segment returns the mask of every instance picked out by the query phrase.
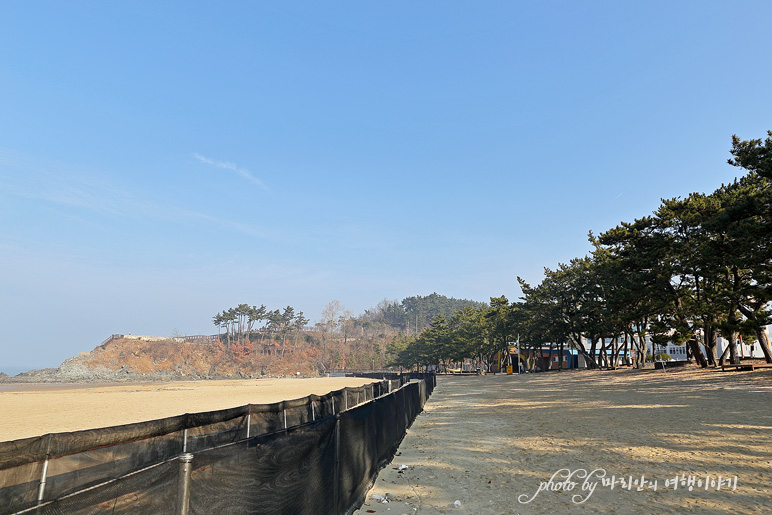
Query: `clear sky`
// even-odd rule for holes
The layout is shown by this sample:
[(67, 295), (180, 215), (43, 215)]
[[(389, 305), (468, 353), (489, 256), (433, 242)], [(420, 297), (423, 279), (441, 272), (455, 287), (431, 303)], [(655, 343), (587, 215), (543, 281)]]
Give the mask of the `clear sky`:
[(213, 314), (242, 302), (276, 308), (291, 305), (317, 322), (324, 305), (335, 298), (356, 315), (384, 300), (436, 293), (481, 301), (500, 295), (518, 298), (517, 275), (538, 284), (544, 269), (588, 253), (587, 235), (648, 214), (665, 198), (713, 190), (740, 172), (726, 163), (733, 133), (745, 139), (763, 137), (772, 126), (772, 67), (769, 60), (772, 1), (576, 1), (531, 2), (41, 2), (0, 2), (0, 369), (55, 367), (68, 357), (95, 347), (110, 334), (214, 334)]

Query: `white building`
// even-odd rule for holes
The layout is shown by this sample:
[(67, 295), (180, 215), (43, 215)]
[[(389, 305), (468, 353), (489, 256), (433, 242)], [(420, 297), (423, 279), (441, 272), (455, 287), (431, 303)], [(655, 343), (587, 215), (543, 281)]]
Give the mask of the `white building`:
[[(655, 350), (650, 336), (645, 336), (647, 354), (652, 356), (662, 353), (668, 354), (672, 360), (682, 361), (687, 359), (687, 351), (686, 344), (679, 345), (669, 342), (665, 345), (657, 345)], [(764, 359), (764, 355), (758, 342), (751, 344), (740, 342), (738, 345), (738, 352), (741, 359), (748, 358), (753, 358)], [(720, 336), (717, 343), (716, 356), (718, 359), (727, 347), (729, 342)], [(604, 341), (610, 354), (612, 338), (605, 338)], [(769, 342), (772, 326), (767, 326), (765, 330)], [(587, 350), (591, 349), (591, 340), (585, 339), (584, 343)], [(628, 348), (633, 356), (635, 352), (635, 346), (628, 343)], [(620, 337), (617, 344), (620, 349), (624, 346), (623, 338)], [(596, 345), (596, 353), (599, 353), (601, 346), (600, 340)], [(700, 343), (700, 347), (704, 355), (705, 351), (704, 346)]]
[[(677, 361), (683, 361), (687, 360), (687, 348), (686, 344), (679, 345), (669, 342), (665, 345), (656, 345), (656, 353), (650, 336), (645, 336), (647, 354), (653, 356), (664, 352), (669, 355), (672, 360)], [(752, 345), (742, 342), (738, 344), (738, 352), (741, 359), (752, 358), (764, 359), (764, 355), (758, 342)], [(727, 347), (728, 343), (726, 339), (719, 337), (717, 343), (716, 358), (718, 359)], [(602, 341), (606, 346), (607, 355), (611, 358), (612, 338), (606, 338)], [(628, 345), (628, 351), (633, 358), (635, 355), (636, 347), (631, 341)], [(592, 343), (589, 339), (583, 337), (583, 343), (589, 353)], [(601, 341), (596, 342), (596, 359), (600, 358)], [(765, 327), (768, 342), (772, 333), (772, 325)], [(583, 357), (579, 355), (579, 368), (586, 368), (586, 364)], [(624, 346), (624, 341), (621, 336), (617, 341), (617, 347), (621, 350)], [(700, 344), (701, 351), (705, 354), (705, 350), (704, 345)], [(637, 341), (638, 337), (634, 335), (633, 339)], [(619, 358), (623, 357), (621, 351)]]
[[(741, 359), (746, 358), (755, 358), (764, 359), (765, 357), (759, 343), (751, 344), (747, 344), (741, 341), (737, 346), (739, 355)], [(719, 337), (717, 342), (716, 357), (719, 359), (728, 346), (729, 342), (726, 338)], [(768, 342), (770, 337), (770, 330), (772, 326), (767, 326), (765, 330)], [(704, 348), (702, 348), (702, 349), (704, 353)]]
[[(666, 345), (658, 345), (655, 353), (653, 350), (653, 345), (651, 341), (651, 337), (647, 336), (645, 338), (647, 354), (652, 356), (665, 352), (674, 360), (680, 361), (687, 359), (686, 345), (676, 345), (670, 342)], [(606, 338), (602, 340), (606, 347), (610, 357), (613, 338)], [(628, 343), (628, 353), (633, 357), (636, 351), (636, 346), (632, 341)], [(617, 341), (617, 347), (621, 350), (624, 346), (624, 340), (621, 336)], [(596, 359), (598, 358), (601, 346), (601, 341), (596, 342)], [(589, 351), (591, 347), (591, 342), (588, 338), (584, 340), (585, 348)], [(631, 338), (635, 341), (639, 340), (636, 335)]]

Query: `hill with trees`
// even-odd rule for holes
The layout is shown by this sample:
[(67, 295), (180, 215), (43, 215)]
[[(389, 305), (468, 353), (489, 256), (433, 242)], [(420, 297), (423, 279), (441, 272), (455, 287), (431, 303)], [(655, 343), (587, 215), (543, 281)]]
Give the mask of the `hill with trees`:
[(251, 377), (295, 375), (299, 372), (304, 376), (328, 373), (335, 370), (378, 370), (387, 368), (397, 357), (388, 353), (394, 340), (408, 330), (421, 330), (435, 318), (462, 306), (485, 306), (479, 302), (455, 299), (433, 293), (425, 297), (409, 297), (400, 302), (385, 300), (357, 317), (338, 301), (331, 301), (323, 311), (321, 321), (309, 328), (305, 315), (291, 306), (275, 309), (244, 303), (224, 309), (213, 316), (212, 321), (218, 331), (217, 335), (190, 338), (179, 335), (165, 339), (127, 336), (112, 338), (93, 350), (67, 360), (58, 368), (21, 374), (16, 380), (34, 381)]

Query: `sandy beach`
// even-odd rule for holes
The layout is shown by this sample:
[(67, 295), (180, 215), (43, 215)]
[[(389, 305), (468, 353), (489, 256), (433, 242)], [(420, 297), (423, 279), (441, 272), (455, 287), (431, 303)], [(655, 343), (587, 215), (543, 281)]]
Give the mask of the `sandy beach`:
[[(476, 514), (701, 513), (770, 513), (772, 502), (772, 370), (748, 372), (626, 370), (610, 372), (585, 371), (505, 376), (439, 377), (436, 390), (406, 436), (393, 463), (382, 470), (364, 506), (356, 513), (403, 514), (472, 513)], [(361, 386), (371, 380), (351, 378), (301, 379), (277, 379), (88, 385), (4, 385), (0, 393), (0, 436), (3, 440), (141, 421), (189, 412), (205, 411), (325, 393), (348, 386)], [(373, 501), (372, 494), (393, 496), (389, 504)]]
[(0, 441), (8, 441), (50, 433), (80, 430), (144, 421), (189, 413), (224, 409), (252, 403), (270, 403), (304, 397), (310, 394), (322, 395), (346, 387), (356, 387), (371, 383), (372, 379), (334, 377), (330, 378), (296, 378), (145, 383), (110, 383), (101, 385), (53, 384), (4, 384), (0, 390)]
[[(489, 514), (690, 513), (772, 513), (772, 370), (749, 372), (627, 370), (608, 372), (581, 371), (515, 376), (440, 377), (433, 395), (408, 432), (393, 463), (382, 470), (366, 502), (356, 514), (434, 514), (457, 513)], [(372, 500), (372, 494), (394, 496), (386, 504)], [(557, 488), (571, 473), (570, 484)]]

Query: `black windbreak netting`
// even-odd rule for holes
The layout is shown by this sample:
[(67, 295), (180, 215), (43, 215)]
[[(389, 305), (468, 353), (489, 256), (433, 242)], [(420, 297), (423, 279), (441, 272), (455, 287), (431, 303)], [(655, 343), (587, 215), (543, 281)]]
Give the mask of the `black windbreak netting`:
[(393, 416), (397, 421), (399, 427), (406, 428), (409, 426), (409, 417), (407, 412), (407, 408), (405, 390), (411, 386), (408, 385), (395, 391), (393, 395), (396, 402), (396, 408)]
[(176, 460), (159, 464), (107, 483), (98, 488), (94, 488), (61, 498), (32, 511), (36, 515), (54, 515), (75, 514), (79, 515), (120, 514), (145, 514), (172, 515), (176, 513), (177, 487), (180, 467)]
[[(66, 495), (122, 476), (179, 455), (182, 449), (183, 430), (173, 430), (184, 426), (184, 417), (173, 417), (172, 419), (93, 430), (47, 435), (40, 440), (49, 440), (39, 456), (19, 454), (12, 462), (0, 461), (0, 507), (9, 507), (9, 513), (36, 505), (39, 496), (41, 479), (45, 469), (44, 501), (59, 498)], [(14, 442), (0, 443), (0, 457), (11, 447)], [(35, 461), (9, 467), (24, 458)]]
[(361, 505), (373, 479), (379, 470), (376, 441), (377, 421), (375, 416), (376, 411), (373, 403), (368, 403), (341, 414), (338, 440), (340, 444), (338, 474), (338, 501), (336, 509), (333, 513), (346, 513), (349, 507)]
[(396, 451), (401, 441), (401, 437), (404, 433), (406, 428), (402, 422), (401, 418), (393, 416), (397, 407), (396, 395), (390, 395), (379, 399), (376, 399), (374, 403), (379, 423), (375, 438), (376, 448), (380, 463), (389, 461)]
[(181, 449), (182, 433), (177, 432), (167, 435), (124, 444), (98, 448), (50, 460), (48, 466), (45, 488), (46, 499), (53, 499), (102, 483), (107, 480), (119, 478), (129, 473), (166, 460), (178, 455)]
[(187, 414), (156, 420), (89, 430), (52, 434), (9, 442), (0, 442), (0, 468), (7, 468), (21, 464), (44, 459), (48, 456), (54, 458), (76, 453), (95, 448), (121, 444), (167, 434), (184, 429), (186, 425)]
[(415, 377), (404, 375), (356, 388), (348, 388), (322, 395), (270, 404), (255, 404), (212, 412), (188, 414), (164, 419), (92, 430), (48, 435), (9, 442), (0, 442), (0, 513), (177, 513), (178, 487), (182, 469), (178, 457), (183, 453), (193, 453), (190, 478), (190, 513), (348, 513), (360, 505), (378, 470), (391, 460), (407, 430), (435, 386), (434, 375)]
[(195, 427), (188, 429), (185, 438), (185, 442), (184, 451), (193, 453), (217, 446), (239, 441), (247, 437), (247, 428), (248, 416), (239, 416), (239, 417), (226, 421)]
[(203, 515), (256, 513), (261, 514), (292, 514), (335, 513), (333, 494), (334, 490), (335, 438), (336, 417), (328, 417), (314, 423), (274, 434), (258, 436), (237, 444), (201, 452), (194, 456), (191, 479), (190, 513)]
[(33, 505), (36, 501), (44, 463), (41, 461), (21, 465), (5, 470), (0, 470), (0, 508), (7, 507), (10, 513), (14, 510)]

